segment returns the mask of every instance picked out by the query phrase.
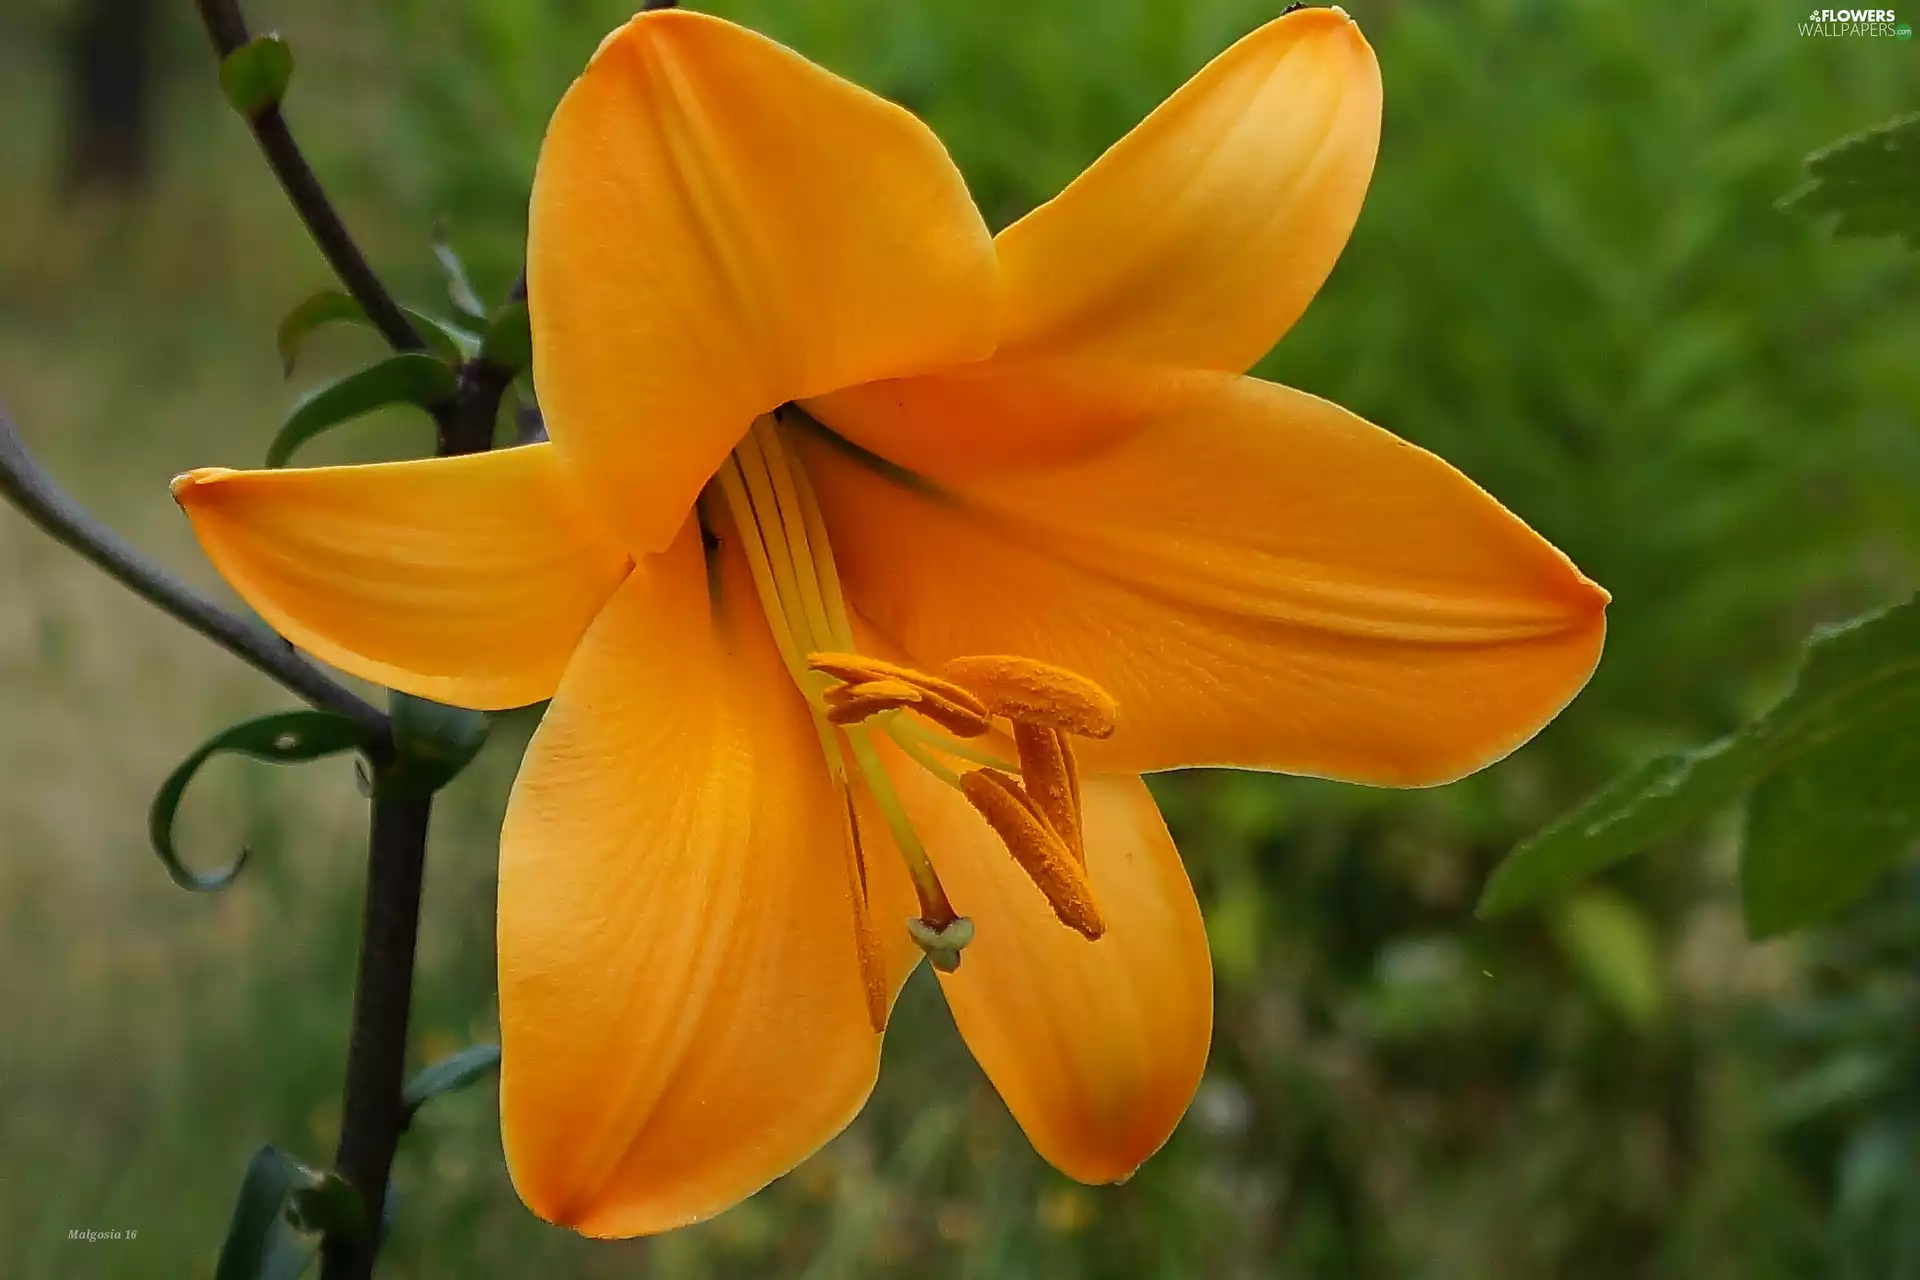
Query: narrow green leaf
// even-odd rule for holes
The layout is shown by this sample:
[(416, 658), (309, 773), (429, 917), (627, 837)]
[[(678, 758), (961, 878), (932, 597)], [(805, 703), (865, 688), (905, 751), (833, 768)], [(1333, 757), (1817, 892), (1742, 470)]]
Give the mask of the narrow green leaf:
[(223, 57), (219, 70), (219, 78), (224, 97), (244, 117), (252, 121), (280, 104), (287, 90), (294, 67), (294, 58), (290, 48), (280, 36), (270, 33), (253, 38)]
[[(286, 377), (293, 374), (300, 345), (308, 334), (329, 323), (342, 322), (370, 328), (370, 323), (361, 305), (347, 293), (333, 289), (324, 289), (308, 297), (294, 307), (281, 322), (277, 334), (277, 345)], [(470, 331), (442, 317), (404, 306), (403, 310), (413, 320), (434, 353), (450, 364), (457, 364), (479, 353), (481, 339)]]
[(365, 1241), (370, 1225), (364, 1201), (354, 1187), (336, 1173), (316, 1174), (307, 1184), (293, 1188), (287, 1200), (286, 1216), (295, 1227), (304, 1232), (356, 1242)]
[(1844, 236), (1902, 236), (1910, 247), (1920, 247), (1920, 113), (1897, 119), (1839, 141), (1808, 157), (1805, 164), (1806, 179), (1802, 186), (1779, 202), (1781, 207), (1814, 216), (1834, 216), (1834, 233)]
[(316, 1185), (321, 1176), (273, 1146), (260, 1147), (248, 1162), (226, 1237), (216, 1263), (215, 1280), (293, 1280), (305, 1271), (317, 1248), (318, 1238), (300, 1232), (285, 1214), (289, 1199), (301, 1190)]
[(1756, 938), (1776, 936), (1815, 924), (1854, 902), (1894, 865), (1920, 848), (1920, 678), (1891, 691), (1884, 701), (1837, 734), (1815, 745), (1798, 760), (1760, 783), (1750, 801), (1741, 865), (1742, 896), (1749, 933)]
[(411, 404), (424, 407), (450, 399), (457, 389), (457, 374), (440, 360), (420, 352), (403, 352), (321, 387), (302, 399), (293, 409), (266, 452), (266, 467), (284, 467), (299, 446), (337, 424), (392, 404)]
[(381, 786), (433, 792), (446, 785), (470, 763), (486, 741), (491, 724), (484, 714), (396, 692), (389, 701), (397, 760), (379, 780)]
[(328, 712), (304, 710), (266, 716), (237, 725), (211, 738), (182, 762), (161, 786), (149, 810), (150, 841), (172, 880), (181, 888), (196, 892), (214, 892), (227, 888), (239, 874), (250, 855), (245, 847), (229, 866), (215, 873), (198, 873), (185, 866), (175, 846), (172, 831), (180, 804), (190, 783), (207, 761), (220, 754), (234, 754), (278, 764), (303, 762), (366, 746), (364, 731), (347, 718)]
[(498, 1044), (483, 1044), (471, 1047), (424, 1068), (407, 1081), (403, 1091), (403, 1104), (409, 1121), (424, 1104), (436, 1097), (463, 1089), (497, 1069), (502, 1054)]
[(1552, 932), (1561, 949), (1598, 998), (1631, 1025), (1644, 1029), (1656, 1023), (1665, 1004), (1665, 987), (1658, 940), (1644, 913), (1630, 901), (1606, 890), (1594, 889), (1575, 894), (1557, 905), (1551, 917)]
[(504, 306), (489, 325), (482, 342), (481, 355), (491, 363), (517, 374), (529, 368), (531, 361), (531, 338), (529, 313), (525, 301), (515, 301)]
[(1640, 852), (1650, 844), (1736, 801), (1752, 783), (1757, 752), (1736, 736), (1691, 752), (1668, 754), (1646, 762), (1518, 846), (1491, 874), (1476, 910), (1486, 919), (1514, 910)]
[(277, 328), (276, 345), (283, 367), (283, 376), (291, 377), (295, 368), (299, 347), (309, 333), (329, 323), (347, 321), (365, 324), (366, 316), (359, 303), (347, 294), (339, 290), (323, 289), (304, 299), (288, 312)]
[(1660, 757), (1635, 770), (1515, 849), (1490, 878), (1477, 909), (1482, 918), (1501, 914), (1532, 902), (1583, 877), (1644, 850), (1655, 841), (1730, 805), (1761, 781), (1920, 690), (1920, 596), (1906, 604), (1816, 633), (1810, 640), (1795, 689), (1772, 710), (1731, 737), (1695, 752)]
[(432, 236), (432, 249), (445, 277), (449, 299), (456, 309), (475, 321), (485, 320), (488, 310), (471, 283), (463, 262), (448, 240), (444, 224), (436, 224)]

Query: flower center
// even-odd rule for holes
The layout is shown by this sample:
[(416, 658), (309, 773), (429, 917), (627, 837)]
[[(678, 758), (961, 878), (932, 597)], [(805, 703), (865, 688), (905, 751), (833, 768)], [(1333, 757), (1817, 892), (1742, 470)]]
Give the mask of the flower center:
[[(709, 527), (721, 511), (740, 540), (763, 611), (790, 677), (812, 714), (829, 772), (841, 794), (845, 853), (858, 953), (871, 1022), (877, 1031), (885, 1021), (888, 994), (871, 912), (858, 794), (863, 791), (887, 828), (915, 887), (921, 912), (906, 927), (936, 967), (952, 972), (975, 930), (971, 921), (956, 914), (875, 747), (875, 734), (884, 735), (919, 767), (964, 795), (1048, 899), (1059, 919), (1089, 939), (1102, 937), (1104, 926), (1086, 874), (1080, 781), (1070, 739), (1111, 735), (1118, 711), (1112, 698), (1090, 680), (1058, 667), (1017, 656), (958, 657), (933, 674), (867, 655), (857, 646), (818, 501), (783, 421), (812, 423), (795, 405), (757, 419), (702, 495), (701, 518)], [(994, 730), (996, 718), (1008, 722), (1015, 761), (977, 744)]]

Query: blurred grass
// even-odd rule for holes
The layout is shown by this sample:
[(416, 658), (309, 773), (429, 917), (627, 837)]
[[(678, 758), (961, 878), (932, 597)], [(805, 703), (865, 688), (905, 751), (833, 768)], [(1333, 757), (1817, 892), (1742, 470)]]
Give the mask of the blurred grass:
[[(1780, 1129), (1776, 1099), (1796, 1060), (1766, 1031), (1775, 1013), (1838, 981), (1822, 952), (1742, 942), (1727, 880), (1732, 832), (1704, 832), (1564, 910), (1492, 928), (1468, 917), (1482, 875), (1509, 844), (1639, 752), (1716, 733), (1771, 695), (1807, 625), (1912, 588), (1920, 542), (1920, 293), (1915, 265), (1885, 245), (1839, 244), (1771, 209), (1809, 149), (1912, 104), (1912, 45), (1798, 38), (1792, 14), (1725, 0), (1670, 6), (1470, 0), (1446, 7), (1354, 3), (1383, 60), (1390, 104), (1378, 178), (1352, 246), (1322, 297), (1264, 371), (1346, 404), (1456, 462), (1615, 591), (1610, 652), (1591, 690), (1539, 740), (1488, 773), (1435, 793), (1379, 793), (1271, 776), (1189, 775), (1158, 785), (1207, 909), (1219, 980), (1218, 1032), (1207, 1085), (1171, 1145), (1124, 1188), (1078, 1189), (1037, 1161), (961, 1047), (924, 975), (903, 1000), (876, 1100), (853, 1130), (772, 1190), (710, 1224), (651, 1243), (590, 1244), (538, 1224), (516, 1202), (502, 1166), (491, 1085), (434, 1104), (402, 1149), (392, 1275), (1750, 1277), (1896, 1272), (1886, 1224), (1842, 1211), (1848, 1158), (1838, 1138)], [(93, 576), (15, 518), (0, 519), (0, 1273), (27, 1278), (205, 1273), (247, 1153), (270, 1140), (318, 1162), (331, 1150), (351, 976), (362, 808), (344, 764), (285, 774), (223, 764), (190, 797), (183, 845), (211, 863), (246, 838), (259, 856), (238, 889), (208, 900), (174, 891), (144, 848), (144, 803), (179, 755), (235, 717), (283, 705), (282, 696)], [(289, 399), (271, 350), (277, 313), (326, 278), (235, 123), (223, 115), (185, 5), (168, 15), (161, 179), (139, 204), (69, 207), (56, 195), (53, 3), (0, 17), (0, 393), (51, 470), (110, 522), (201, 585), (220, 591), (164, 492), (187, 466), (254, 462)], [(359, 0), (260, 11), (300, 52), (292, 118), (375, 257), (410, 301), (438, 304), (425, 230), (439, 216), (496, 292), (516, 269), (527, 176), (546, 110), (622, 7), (611, 2)], [(743, 0), (715, 5), (922, 112), (947, 141), (996, 226), (1044, 199), (1207, 58), (1279, 7), (1240, 0)], [(510, 722), (441, 808), (428, 885), (415, 1053), (425, 1060), (492, 1033), (492, 856), (524, 719)], [(340, 433), (315, 459), (400, 455), (421, 446), (423, 425), (398, 414)], [(316, 340), (313, 375), (369, 355), (370, 339), (343, 333)], [(67, 1229), (119, 1227), (139, 1241), (70, 1244)]]

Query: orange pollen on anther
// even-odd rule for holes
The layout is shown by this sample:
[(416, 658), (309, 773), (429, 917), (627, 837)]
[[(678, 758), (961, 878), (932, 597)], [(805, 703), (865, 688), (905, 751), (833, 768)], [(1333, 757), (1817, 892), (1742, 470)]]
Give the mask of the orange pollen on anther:
[(986, 706), (965, 688), (946, 680), (897, 664), (859, 654), (841, 653), (812, 653), (807, 656), (807, 667), (844, 681), (825, 695), (830, 720), (841, 725), (856, 723), (882, 711), (906, 709), (929, 720), (958, 737), (975, 737), (987, 732), (991, 723)]
[(1114, 699), (1096, 683), (1065, 668), (1023, 657), (1003, 655), (957, 657), (945, 665), (942, 672), (947, 680), (968, 690), (994, 715), (1060, 730), (1079, 736), (1100, 739), (1110, 737), (1117, 727), (1118, 707)]
[(996, 769), (978, 769), (962, 777), (962, 792), (1004, 843), (1015, 860), (1044, 895), (1058, 919), (1090, 940), (1098, 940), (1106, 930), (1084, 869), (1018, 781)]

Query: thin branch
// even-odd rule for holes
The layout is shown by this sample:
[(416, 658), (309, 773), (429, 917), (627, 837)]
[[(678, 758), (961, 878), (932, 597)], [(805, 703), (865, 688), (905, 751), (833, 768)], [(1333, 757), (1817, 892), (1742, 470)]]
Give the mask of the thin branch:
[[(248, 122), (272, 170), (307, 229), (345, 288), (361, 305), (370, 320), (395, 350), (426, 350), (427, 343), (374, 272), (344, 224), (295, 141), (278, 106), (262, 110)], [(223, 58), (249, 41), (250, 35), (236, 0), (195, 0), (218, 55)]]
[(290, 643), (262, 625), (230, 613), (204, 598), (126, 544), (58, 488), (28, 453), (10, 417), (0, 408), (0, 492), (49, 535), (75, 551), (143, 599), (211, 640), (318, 708), (355, 720), (381, 742), (389, 737), (388, 716), (305, 660)]

